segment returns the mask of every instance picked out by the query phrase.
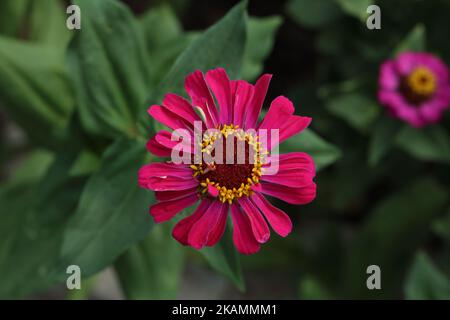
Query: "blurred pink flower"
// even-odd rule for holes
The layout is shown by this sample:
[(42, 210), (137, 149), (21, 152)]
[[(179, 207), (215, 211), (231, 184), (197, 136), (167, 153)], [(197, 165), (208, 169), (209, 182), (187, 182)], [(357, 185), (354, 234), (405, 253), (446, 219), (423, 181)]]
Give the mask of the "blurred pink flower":
[[(264, 119), (258, 123), (258, 119), (272, 75), (265, 74), (253, 85), (241, 80), (230, 81), (224, 69), (218, 68), (205, 74), (197, 70), (185, 79), (185, 88), (191, 99), (191, 103), (175, 94), (167, 94), (161, 105), (151, 106), (148, 111), (153, 118), (173, 130), (185, 129), (189, 136), (181, 142), (188, 146), (187, 150), (189, 163), (161, 162), (144, 165), (139, 172), (139, 186), (155, 191), (158, 202), (150, 207), (150, 213), (157, 224), (171, 219), (182, 210), (199, 202), (195, 212), (177, 223), (172, 232), (174, 238), (183, 244), (199, 249), (205, 246), (214, 246), (222, 237), (230, 210), (233, 227), (233, 240), (238, 252), (245, 254), (257, 253), (261, 244), (267, 242), (270, 236), (268, 222), (275, 232), (284, 237), (291, 232), (292, 222), (286, 213), (270, 204), (264, 195), (275, 197), (292, 204), (307, 204), (316, 197), (315, 170), (312, 158), (306, 153), (296, 152), (276, 156), (271, 148), (305, 129), (311, 123), (311, 118), (294, 115), (294, 106), (287, 98), (280, 96), (273, 101)], [(209, 146), (218, 141), (225, 146), (230, 137), (235, 141), (242, 141), (245, 147), (245, 161), (240, 163), (206, 162), (202, 157), (210, 153)], [(170, 157), (178, 142), (173, 140), (172, 132), (161, 130), (147, 144), (148, 150), (156, 156)], [(260, 142), (260, 132), (277, 128), (278, 140), (272, 138), (269, 142)], [(195, 141), (200, 147), (201, 162), (194, 162)], [(195, 123), (200, 123), (201, 130), (200, 141), (195, 139)], [(204, 135), (205, 130), (216, 128), (216, 133)], [(268, 174), (272, 165), (278, 168), (277, 173)], [(236, 157), (237, 149), (233, 146), (230, 152)], [(254, 161), (250, 161), (250, 150), (254, 156)], [(256, 129), (253, 134), (248, 129)], [(225, 147), (224, 160), (227, 152)], [(220, 108), (216, 107), (216, 100)]]
[(450, 102), (450, 88), (448, 67), (437, 57), (431, 54), (423, 52), (402, 52), (396, 59), (386, 61), (382, 64), (380, 69), (378, 99), (390, 112), (394, 116), (407, 122), (412, 126), (419, 128), (429, 124), (439, 122), (445, 109), (449, 108)]

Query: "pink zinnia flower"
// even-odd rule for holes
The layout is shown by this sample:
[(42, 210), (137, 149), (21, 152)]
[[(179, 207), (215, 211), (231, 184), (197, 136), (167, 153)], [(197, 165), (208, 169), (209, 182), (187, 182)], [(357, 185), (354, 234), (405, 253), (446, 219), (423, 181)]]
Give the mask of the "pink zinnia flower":
[(393, 115), (407, 122), (414, 127), (422, 127), (428, 124), (435, 123), (439, 121), (445, 109), (449, 108), (450, 96), (450, 88), (448, 70), (447, 66), (438, 58), (432, 54), (421, 52), (403, 52), (394, 60), (389, 60), (383, 63), (380, 69), (378, 98), (381, 103), (386, 106)]
[[(148, 111), (153, 118), (173, 130), (181, 129), (188, 133), (188, 139), (174, 142), (172, 133), (164, 130), (158, 132), (147, 144), (148, 150), (156, 156), (170, 157), (178, 144), (184, 144), (183, 155), (187, 152), (189, 159), (197, 159), (193, 154), (197, 144), (202, 156), (211, 155), (211, 146), (218, 141), (225, 146), (228, 141), (243, 143), (245, 161), (240, 163), (210, 162), (203, 161), (177, 164), (172, 161), (152, 163), (143, 166), (139, 172), (139, 183), (141, 187), (154, 190), (158, 202), (150, 207), (150, 213), (157, 224), (171, 219), (183, 209), (200, 202), (194, 213), (177, 223), (173, 230), (173, 237), (184, 245), (189, 245), (197, 249), (215, 245), (223, 235), (230, 210), (233, 227), (233, 241), (239, 252), (249, 254), (257, 252), (261, 244), (267, 242), (270, 236), (269, 223), (275, 232), (284, 237), (291, 232), (292, 222), (286, 213), (270, 204), (265, 195), (275, 197), (292, 204), (307, 204), (315, 198), (316, 186), (313, 180), (315, 173), (314, 161), (308, 154), (299, 152), (284, 154), (278, 157), (268, 150), (308, 127), (312, 118), (294, 115), (294, 106), (287, 98), (280, 96), (273, 101), (264, 119), (258, 125), (258, 119), (272, 75), (265, 74), (253, 85), (241, 80), (230, 81), (224, 69), (207, 71), (206, 76), (197, 70), (185, 79), (185, 89), (191, 99), (191, 103), (176, 94), (167, 94), (161, 105), (152, 105)], [(259, 135), (265, 130), (277, 129), (279, 133), (278, 141), (270, 137), (268, 142), (262, 142)], [(195, 139), (195, 123), (200, 123), (202, 133), (209, 129), (216, 129), (216, 133), (200, 135), (200, 141)], [(235, 145), (229, 155), (234, 160), (238, 157)], [(267, 174), (271, 166), (279, 167), (276, 174)], [(226, 149), (222, 159), (227, 159)], [(252, 134), (248, 129), (256, 129)], [(254, 156), (251, 162), (250, 152)], [(216, 100), (220, 108), (216, 108)]]

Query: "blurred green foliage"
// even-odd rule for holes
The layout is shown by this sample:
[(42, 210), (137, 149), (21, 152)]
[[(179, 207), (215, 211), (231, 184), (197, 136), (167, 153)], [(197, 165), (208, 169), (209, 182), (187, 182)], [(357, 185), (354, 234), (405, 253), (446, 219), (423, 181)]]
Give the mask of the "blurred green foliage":
[[(448, 210), (450, 183), (450, 118), (448, 112), (440, 124), (417, 130), (389, 117), (376, 100), (378, 69), (381, 62), (404, 50), (427, 50), (437, 54), (450, 64), (450, 48), (445, 31), (449, 28), (450, 3), (444, 0), (422, 1), (375, 1), (382, 9), (382, 30), (368, 30), (365, 25), (366, 9), (371, 2), (355, 0), (290, 0), (285, 2), (285, 11), (262, 17), (248, 16), (246, 1), (239, 3), (207, 30), (184, 30), (181, 20), (184, 6), (173, 5), (175, 1), (160, 1), (138, 17), (123, 3), (113, 0), (75, 0), (82, 10), (82, 30), (69, 32), (65, 27), (66, 14), (62, 2), (57, 0), (3, 0), (0, 4), (0, 108), (26, 135), (26, 150), (14, 150), (2, 142), (3, 164), (21, 162), (12, 169), (1, 168), (8, 177), (0, 186), (0, 298), (21, 298), (65, 281), (67, 264), (79, 264), (87, 278), (110, 266), (115, 268), (125, 296), (134, 299), (176, 298), (186, 262), (205, 263), (243, 291), (246, 287), (245, 276), (255, 270), (264, 269), (285, 276), (300, 299), (370, 298), (449, 299), (450, 214)], [(281, 145), (281, 152), (302, 151), (311, 154), (317, 166), (318, 197), (312, 204), (301, 208), (278, 203), (294, 219), (295, 231), (286, 239), (275, 238), (253, 257), (241, 257), (234, 248), (228, 231), (218, 246), (198, 251), (180, 246), (170, 235), (171, 224), (154, 226), (147, 211), (154, 198), (152, 193), (138, 188), (136, 176), (139, 166), (152, 160), (145, 150), (145, 142), (158, 127), (145, 112), (150, 103), (159, 103), (166, 92), (183, 93), (183, 78), (195, 69), (226, 68), (231, 77), (252, 81), (265, 70), (264, 63), (278, 49), (276, 40), (286, 18), (297, 32), (312, 34), (314, 61), (305, 61), (315, 67), (299, 81), (293, 79), (282, 94), (293, 98), (297, 113), (313, 117), (312, 127)], [(370, 264), (380, 265), (382, 274), (382, 290), (368, 290), (366, 268)], [(295, 32), (287, 41), (298, 42)]]

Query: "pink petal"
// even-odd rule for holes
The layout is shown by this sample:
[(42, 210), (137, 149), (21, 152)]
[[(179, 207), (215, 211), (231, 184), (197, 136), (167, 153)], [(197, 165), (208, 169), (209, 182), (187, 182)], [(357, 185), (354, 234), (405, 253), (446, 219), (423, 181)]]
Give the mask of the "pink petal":
[[(272, 167), (265, 170), (261, 180), (264, 181), (296, 188), (303, 187), (310, 185), (315, 175), (315, 171), (313, 159), (305, 153), (293, 153), (281, 155), (278, 162), (274, 160), (271, 164)], [(278, 172), (271, 174), (270, 170), (276, 170), (278, 165)]]
[(269, 85), (272, 75), (268, 74), (265, 74), (259, 78), (256, 83), (254, 87), (254, 93), (251, 102), (248, 106), (246, 112), (244, 124), (246, 129), (255, 128), (256, 123), (258, 119), (264, 101)]
[(220, 108), (219, 120), (221, 124), (230, 124), (232, 120), (233, 112), (232, 100), (231, 91), (231, 86), (230, 81), (224, 69), (219, 67), (218, 69), (211, 70), (206, 73), (206, 80), (218, 103)]
[(315, 172), (314, 160), (312, 158), (309, 154), (301, 152), (290, 152), (292, 153), (280, 154), (277, 159), (273, 158), (269, 161), (276, 163), (279, 167), (279, 169), (287, 170), (296, 169), (300, 168), (311, 172)]
[(242, 254), (251, 254), (255, 253), (259, 251), (260, 245), (256, 240), (254, 236), (251, 228), (250, 221), (247, 216), (247, 215), (242, 212), (240, 208), (236, 203), (231, 206), (231, 212), (233, 227), (233, 241), (238, 251)]
[(162, 106), (157, 105), (153, 105), (148, 109), (148, 113), (156, 120), (166, 126), (174, 130), (182, 128), (187, 129), (193, 131), (193, 124), (184, 118), (171, 111), (167, 108)]
[(234, 99), (233, 103), (234, 107), (233, 123), (238, 126), (243, 127), (243, 120), (245, 117), (245, 113), (248, 106), (253, 96), (254, 90), (253, 86), (247, 82), (242, 80), (241, 80), (231, 82), (235, 85)]
[(168, 201), (160, 202), (150, 207), (150, 214), (153, 216), (155, 223), (160, 223), (171, 219), (178, 213), (197, 202), (199, 198), (197, 194), (192, 194), (182, 198)]
[[(294, 115), (293, 114), (284, 124), (280, 129), (279, 140), (280, 144), (291, 137), (301, 132), (308, 127), (311, 122), (312, 119), (309, 117), (305, 117)], [(277, 144), (273, 144), (275, 145), (271, 146), (272, 148)]]
[(255, 205), (260, 209), (275, 232), (281, 236), (285, 237), (291, 232), (292, 228), (292, 223), (289, 217), (286, 213), (270, 204), (265, 197), (257, 193), (255, 193), (251, 198)]
[[(192, 170), (185, 165), (180, 165), (165, 163), (151, 163), (141, 167), (138, 173), (138, 181), (140, 186), (144, 188), (148, 188), (154, 190), (153, 187), (157, 187), (159, 189), (159, 184), (164, 184), (164, 181), (177, 182), (181, 185), (192, 184), (190, 187), (193, 187), (198, 184), (192, 175)], [(171, 189), (174, 190), (181, 190), (179, 189)], [(190, 188), (186, 187), (185, 189)]]
[(246, 197), (241, 197), (238, 201), (244, 211), (247, 215), (250, 221), (251, 226), (255, 239), (260, 243), (264, 243), (268, 241), (270, 236), (270, 231), (266, 222), (257, 207)]
[(198, 186), (198, 182), (195, 178), (190, 179), (186, 179), (175, 177), (171, 177), (151, 177), (146, 180), (140, 180), (139, 183), (141, 187), (149, 189), (155, 191), (170, 191), (190, 189), (194, 187)]
[(427, 101), (420, 107), (418, 111), (420, 116), (426, 124), (430, 124), (437, 123), (441, 120), (444, 111), (450, 107), (450, 87), (447, 87), (447, 92), (442, 92), (442, 89), (437, 92), (434, 97)]
[(290, 100), (283, 96), (279, 96), (272, 101), (268, 111), (264, 118), (259, 126), (259, 129), (279, 129), (288, 118), (293, 114), (295, 110), (293, 104)]
[(189, 233), (188, 238), (188, 244), (196, 249), (200, 249), (219, 238), (224, 231), (220, 228), (224, 228), (222, 221), (224, 214), (225, 216), (229, 205), (224, 204), (219, 201), (213, 201), (209, 207), (199, 220), (193, 225)]
[(155, 196), (158, 201), (166, 201), (178, 199), (186, 196), (189, 195), (197, 193), (197, 187), (196, 187), (189, 189), (185, 190), (165, 191), (157, 191), (155, 192)]
[(383, 63), (380, 68), (379, 82), (379, 86), (385, 89), (390, 90), (395, 90), (398, 88), (400, 81), (400, 76), (397, 72), (395, 66), (395, 62), (391, 60), (388, 60)]
[(229, 205), (226, 203), (222, 205), (222, 211), (218, 213), (219, 217), (218, 221), (214, 227), (212, 229), (208, 237), (208, 242), (207, 240), (206, 246), (210, 247), (215, 245), (222, 237), (224, 233), (228, 216), (228, 211)]
[(141, 167), (138, 175), (144, 178), (151, 177), (163, 178), (168, 176), (172, 176), (187, 179), (193, 178), (193, 172), (191, 168), (186, 165), (182, 164), (178, 164), (163, 162), (158, 162), (154, 163), (147, 164)]
[(207, 187), (208, 193), (209, 194), (213, 197), (217, 197), (219, 193), (219, 192), (217, 188), (209, 184)]
[(251, 189), (256, 192), (260, 192), (262, 189), (261, 184), (259, 183), (255, 184), (253, 184), (251, 185)]
[(206, 117), (205, 121), (208, 128), (215, 127), (218, 123), (218, 113), (215, 104), (205, 80), (202, 72), (198, 70), (191, 74), (186, 77), (184, 86), (186, 91), (190, 97), (192, 101), (192, 105), (195, 107), (200, 107), (203, 111)]
[[(299, 133), (309, 126), (312, 118), (293, 115), (294, 107), (290, 100), (283, 96), (279, 96), (272, 102), (268, 112), (259, 127), (259, 130), (267, 130), (267, 143), (263, 146), (267, 149), (271, 149), (294, 135)], [(278, 143), (271, 138), (271, 129), (278, 129), (279, 131)]]
[(194, 121), (202, 121), (199, 116), (198, 116), (189, 102), (183, 98), (175, 94), (167, 94), (164, 98), (163, 105), (169, 109), (169, 110), (190, 122), (190, 123), (194, 123)]
[(149, 152), (156, 156), (161, 157), (169, 157), (171, 154), (171, 148), (167, 148), (167, 147), (161, 144), (156, 140), (156, 136), (154, 136), (147, 142), (146, 147)]
[(419, 110), (417, 107), (410, 104), (401, 95), (395, 91), (380, 90), (378, 94), (378, 97), (381, 103), (386, 106), (392, 115), (408, 123), (412, 126), (417, 127), (421, 127), (427, 123), (420, 117)]
[(178, 222), (175, 226), (172, 232), (172, 236), (183, 245), (188, 245), (188, 236), (190, 231), (192, 227), (205, 213), (208, 208), (211, 204), (211, 201), (207, 200), (203, 200), (194, 212), (194, 213)]
[(147, 142), (146, 146), (148, 151), (157, 156), (164, 157), (168, 157), (172, 155), (172, 151), (175, 147), (180, 148), (184, 151), (190, 153), (194, 153), (194, 148), (192, 144), (194, 142), (194, 138), (186, 139), (186, 141), (182, 140), (183, 136), (178, 136), (176, 132), (172, 133), (164, 130), (161, 130), (153, 137)]
[(438, 123), (441, 120), (442, 116), (442, 111), (440, 108), (436, 108), (433, 104), (434, 103), (428, 103), (425, 105), (419, 110), (421, 118), (428, 124)]
[(402, 76), (406, 76), (416, 68), (418, 64), (417, 56), (417, 52), (404, 52), (400, 54), (396, 57), (395, 63), (396, 69)]
[(275, 197), (291, 204), (306, 204), (312, 201), (316, 196), (316, 184), (312, 183), (308, 186), (300, 188), (295, 188), (264, 182), (262, 182), (262, 193)]
[(447, 84), (449, 76), (449, 71), (447, 65), (438, 57), (432, 54), (424, 52), (417, 52), (416, 55), (417, 64), (423, 65), (432, 71), (437, 77), (439, 84)]

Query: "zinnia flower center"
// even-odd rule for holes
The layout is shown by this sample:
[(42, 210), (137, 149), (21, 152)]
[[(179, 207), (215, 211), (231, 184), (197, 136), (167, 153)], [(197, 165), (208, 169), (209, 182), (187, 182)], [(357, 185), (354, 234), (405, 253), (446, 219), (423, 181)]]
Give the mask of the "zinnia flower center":
[(427, 100), (435, 93), (437, 85), (435, 76), (433, 72), (429, 69), (425, 67), (421, 66), (416, 68), (407, 76), (403, 80), (401, 86), (401, 90), (408, 101), (413, 104), (419, 104)]
[[(218, 197), (220, 201), (232, 203), (233, 200), (238, 199), (244, 196), (250, 196), (253, 194), (252, 185), (258, 184), (262, 173), (262, 160), (266, 152), (261, 152), (261, 144), (256, 133), (247, 133), (232, 124), (230, 125), (224, 125), (212, 134), (208, 135), (204, 135), (201, 145), (202, 157), (201, 163), (196, 165), (190, 165), (193, 170), (193, 174), (200, 182), (199, 192), (206, 196), (207, 194)], [(205, 161), (205, 154), (215, 159), (211, 161)]]

